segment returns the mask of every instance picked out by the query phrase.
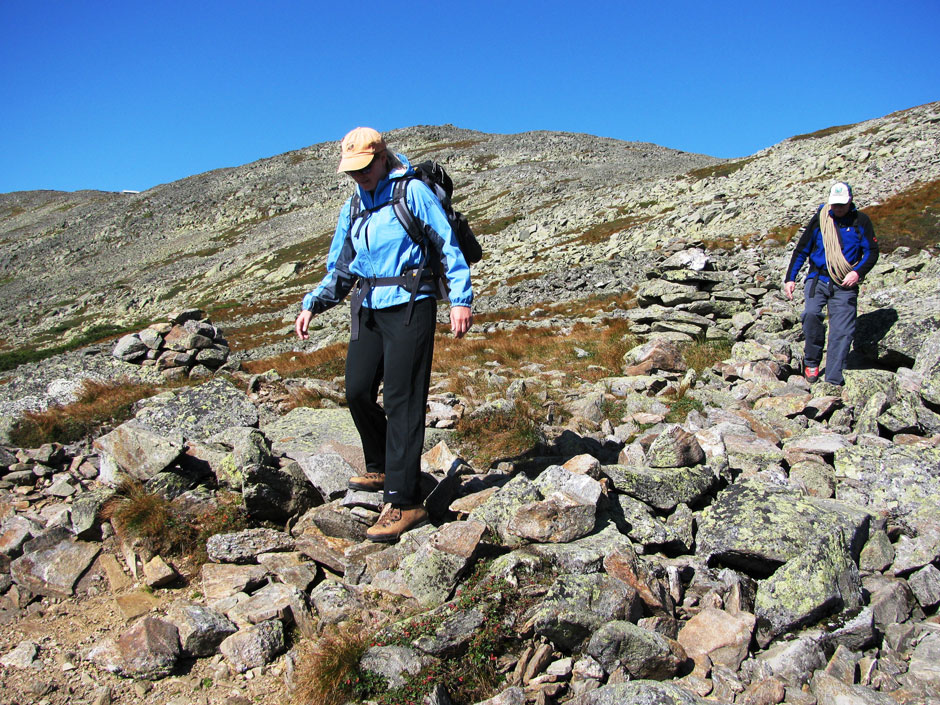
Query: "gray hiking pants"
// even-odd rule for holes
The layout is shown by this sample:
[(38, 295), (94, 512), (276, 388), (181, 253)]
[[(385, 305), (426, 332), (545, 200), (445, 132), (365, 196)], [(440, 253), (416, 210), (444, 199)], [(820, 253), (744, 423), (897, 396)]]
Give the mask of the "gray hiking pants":
[(833, 384), (844, 385), (843, 369), (854, 337), (856, 326), (858, 288), (843, 289), (830, 282), (821, 282), (815, 277), (806, 280), (804, 288), (805, 303), (802, 317), (803, 331), (805, 340), (804, 355), (804, 366), (809, 367), (818, 367), (821, 363), (826, 334), (823, 311), (824, 306), (828, 309), (829, 325), (828, 349), (826, 358), (825, 381)]

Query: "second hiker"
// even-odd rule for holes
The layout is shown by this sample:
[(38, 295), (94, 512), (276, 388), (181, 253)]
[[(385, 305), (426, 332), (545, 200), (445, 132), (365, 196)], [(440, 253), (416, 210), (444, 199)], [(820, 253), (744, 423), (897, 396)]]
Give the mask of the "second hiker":
[(850, 185), (840, 182), (831, 187), (827, 203), (820, 206), (801, 234), (786, 271), (784, 279), (784, 294), (792, 300), (797, 275), (804, 263), (809, 262), (804, 289), (805, 300), (802, 318), (804, 338), (804, 375), (810, 383), (819, 377), (826, 332), (822, 307), (827, 306), (830, 326), (824, 381), (836, 385), (844, 384), (843, 370), (855, 333), (859, 282), (877, 262), (879, 250), (871, 220), (854, 206)]
[[(351, 332), (346, 361), (346, 399), (362, 443), (367, 473), (350, 479), (350, 488), (384, 492), (385, 507), (366, 537), (373, 541), (395, 541), (406, 531), (428, 521), (419, 493), (419, 476), (434, 343), (437, 282), (428, 258), (438, 256), (448, 285), (451, 331), (461, 338), (472, 326), (470, 272), (442, 206), (428, 186), (412, 176), (414, 172), (405, 156), (391, 152), (379, 132), (359, 126), (343, 138), (338, 172), (344, 172), (356, 183), (356, 191), (341, 209), (327, 260), (327, 274), (318, 286), (304, 297), (294, 328), (299, 338), (307, 339), (311, 317), (341, 302), (353, 289)], [(414, 242), (395, 215), (393, 204), (394, 184), (406, 178), (405, 205), (418, 222), (427, 225), (425, 243)], [(378, 404), (378, 390), (383, 383), (383, 405)]]

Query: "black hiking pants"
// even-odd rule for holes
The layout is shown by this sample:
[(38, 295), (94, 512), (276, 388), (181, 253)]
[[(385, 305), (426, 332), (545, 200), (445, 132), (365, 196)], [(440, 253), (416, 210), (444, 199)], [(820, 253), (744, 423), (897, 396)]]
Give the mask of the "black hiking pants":
[[(419, 486), (420, 461), (425, 435), (425, 414), (429, 388), (436, 318), (436, 299), (424, 298), (414, 303), (410, 324), (405, 326), (408, 304), (382, 309), (361, 308), (358, 340), (350, 340), (346, 362), (346, 397), (352, 417), (361, 438), (367, 472), (385, 473), (384, 502), (398, 505), (420, 503)], [(384, 380), (383, 405), (378, 404), (378, 390)]]

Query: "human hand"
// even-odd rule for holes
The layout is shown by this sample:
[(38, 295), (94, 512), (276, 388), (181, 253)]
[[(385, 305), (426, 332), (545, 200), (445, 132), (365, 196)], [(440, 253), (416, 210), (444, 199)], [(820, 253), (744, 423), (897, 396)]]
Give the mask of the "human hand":
[(788, 299), (793, 300), (793, 293), (795, 289), (795, 281), (788, 281), (784, 283), (783, 290)]
[(297, 317), (295, 323), (295, 331), (298, 337), (302, 340), (306, 340), (309, 338), (308, 331), (309, 325), (313, 315), (312, 311), (308, 310), (303, 310)]
[(851, 270), (845, 277), (842, 282), (842, 286), (847, 288), (854, 287), (858, 283), (859, 279), (858, 273), (854, 270)]
[(455, 338), (461, 338), (468, 331), (472, 324), (472, 315), (470, 307), (464, 306), (453, 306), (450, 311), (451, 329)]

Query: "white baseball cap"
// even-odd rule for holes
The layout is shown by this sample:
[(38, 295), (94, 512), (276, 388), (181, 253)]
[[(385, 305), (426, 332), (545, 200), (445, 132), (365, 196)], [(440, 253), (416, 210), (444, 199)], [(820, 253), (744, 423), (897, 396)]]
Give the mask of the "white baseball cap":
[(828, 201), (828, 205), (847, 204), (852, 201), (852, 191), (850, 186), (846, 183), (842, 182), (838, 182), (831, 186)]

